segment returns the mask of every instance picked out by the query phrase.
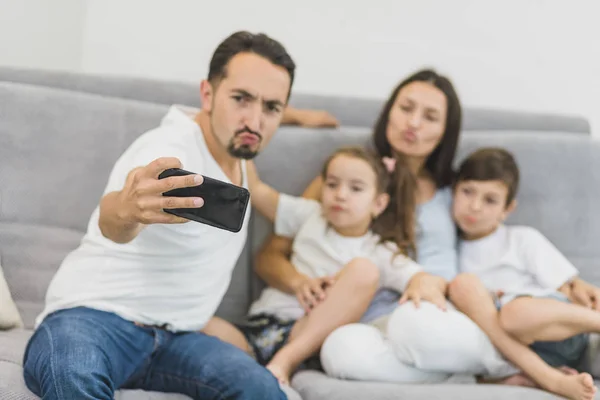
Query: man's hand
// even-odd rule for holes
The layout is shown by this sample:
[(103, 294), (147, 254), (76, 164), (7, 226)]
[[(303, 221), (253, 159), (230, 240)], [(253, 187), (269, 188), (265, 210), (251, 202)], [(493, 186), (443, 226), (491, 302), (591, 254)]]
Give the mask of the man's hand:
[(158, 180), (158, 176), (165, 170), (172, 168), (181, 168), (181, 162), (175, 158), (159, 158), (144, 167), (138, 167), (129, 173), (124, 186), (117, 196), (119, 207), (118, 213), (120, 218), (129, 223), (140, 223), (145, 225), (157, 223), (183, 223), (189, 220), (166, 213), (162, 209), (189, 208), (199, 208), (204, 204), (204, 200), (200, 198), (178, 197), (164, 197), (163, 193), (173, 189), (197, 186), (203, 182), (202, 175), (193, 175), (170, 177)]
[(444, 279), (440, 277), (431, 275), (421, 271), (413, 276), (399, 301), (399, 304), (403, 304), (408, 301), (412, 300), (414, 303), (416, 308), (419, 308), (420, 303), (422, 300), (431, 302), (436, 305), (441, 309), (445, 311), (446, 309), (446, 300), (445, 293), (447, 284)]
[(296, 288), (295, 293), (298, 300), (307, 314), (315, 307), (323, 301), (325, 300), (327, 289), (331, 287), (335, 282), (335, 278), (331, 276), (325, 276), (327, 277), (313, 278), (308, 278), (302, 281)]
[(326, 111), (318, 110), (299, 110), (297, 115), (299, 125), (305, 127), (339, 127), (339, 121), (332, 115)]
[(159, 174), (168, 168), (181, 168), (181, 162), (174, 158), (159, 158), (146, 166), (136, 168), (129, 173), (122, 190), (108, 193), (100, 201), (100, 212), (98, 224), (102, 235), (116, 243), (123, 244), (132, 241), (146, 225), (157, 223), (182, 223), (190, 221), (165, 212), (162, 209), (183, 208), (194, 208), (203, 206), (203, 199), (193, 198), (165, 197), (161, 194), (172, 189), (199, 185), (202, 181), (202, 175), (191, 175), (158, 179)]
[(588, 283), (580, 278), (576, 278), (571, 282), (570, 287), (570, 293), (569, 300), (574, 303), (582, 305), (585, 307), (600, 311), (600, 288)]
[(296, 125), (306, 127), (338, 127), (339, 123), (335, 117), (326, 111), (320, 110), (302, 109), (291, 107), (287, 107), (284, 112), (282, 120), (282, 125)]

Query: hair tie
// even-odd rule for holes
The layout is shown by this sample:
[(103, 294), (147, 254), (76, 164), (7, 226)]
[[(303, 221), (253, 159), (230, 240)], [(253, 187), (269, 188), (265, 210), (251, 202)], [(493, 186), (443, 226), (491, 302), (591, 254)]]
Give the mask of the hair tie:
[(396, 159), (391, 157), (383, 157), (382, 160), (383, 163), (389, 173), (391, 173), (395, 171), (396, 163)]

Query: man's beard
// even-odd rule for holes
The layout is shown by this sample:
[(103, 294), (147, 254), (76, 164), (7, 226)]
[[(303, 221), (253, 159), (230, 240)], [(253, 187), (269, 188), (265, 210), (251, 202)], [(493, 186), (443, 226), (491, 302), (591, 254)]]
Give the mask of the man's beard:
[(229, 154), (234, 157), (243, 159), (248, 160), (252, 159), (257, 156), (259, 152), (258, 148), (255, 150), (252, 149), (250, 145), (243, 144), (238, 147), (235, 147), (235, 138), (239, 135), (246, 133), (254, 135), (258, 138), (259, 147), (263, 137), (259, 133), (252, 130), (246, 127), (235, 132), (234, 136), (231, 138), (227, 148)]
[(240, 159), (250, 160), (257, 156), (259, 151), (251, 149), (249, 145), (242, 145), (236, 148), (234, 143), (234, 139), (232, 138), (229, 143), (227, 150), (230, 155), (236, 158), (242, 158)]
[[(230, 140), (227, 146), (227, 153), (233, 157), (248, 160), (250, 160), (254, 158), (258, 155), (259, 151), (258, 149), (252, 150), (250, 146), (243, 144), (239, 147), (235, 148), (235, 138), (239, 135), (243, 133), (248, 133), (253, 134), (257, 136), (259, 145), (262, 141), (262, 135), (258, 132), (252, 131), (249, 127), (245, 127), (237, 131), (236, 131), (234, 135)], [(215, 129), (213, 121), (213, 115), (211, 115), (210, 122), (213, 134), (215, 136)], [(214, 100), (213, 102), (213, 109), (214, 107)]]

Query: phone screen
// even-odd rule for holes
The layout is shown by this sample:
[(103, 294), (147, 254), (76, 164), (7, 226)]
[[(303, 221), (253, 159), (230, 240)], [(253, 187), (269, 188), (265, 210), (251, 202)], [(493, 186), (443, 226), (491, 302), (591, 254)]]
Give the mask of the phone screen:
[[(204, 205), (199, 208), (164, 209), (165, 212), (232, 232), (239, 232), (242, 227), (250, 196), (249, 191), (245, 188), (215, 179), (204, 176), (204, 182), (199, 186), (183, 188), (179, 188), (163, 193), (163, 196), (176, 197), (200, 197), (204, 199)], [(159, 180), (172, 176), (179, 176), (192, 174), (194, 173), (176, 168), (165, 170), (159, 176)]]

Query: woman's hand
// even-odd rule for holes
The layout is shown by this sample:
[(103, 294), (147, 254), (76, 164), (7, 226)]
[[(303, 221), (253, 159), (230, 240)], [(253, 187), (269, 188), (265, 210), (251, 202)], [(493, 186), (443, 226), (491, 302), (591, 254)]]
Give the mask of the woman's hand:
[(577, 304), (593, 309), (600, 312), (600, 288), (588, 283), (580, 278), (576, 278), (571, 282), (570, 287), (570, 295), (568, 295), (570, 301)]
[(419, 308), (420, 303), (422, 300), (431, 302), (446, 312), (446, 298), (445, 296), (447, 285), (446, 281), (441, 277), (428, 274), (429, 273), (421, 272), (413, 276), (398, 303), (402, 304), (410, 300), (414, 303), (416, 308)]
[(295, 293), (298, 300), (307, 314), (325, 299), (327, 290), (335, 283), (335, 278), (332, 276), (324, 276), (326, 277), (312, 278), (308, 278), (302, 281), (296, 288)]

